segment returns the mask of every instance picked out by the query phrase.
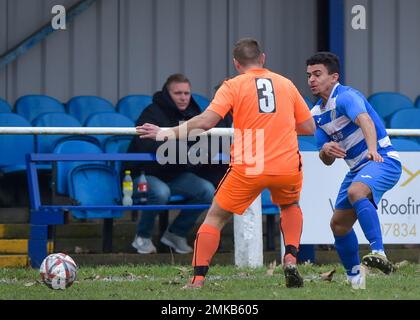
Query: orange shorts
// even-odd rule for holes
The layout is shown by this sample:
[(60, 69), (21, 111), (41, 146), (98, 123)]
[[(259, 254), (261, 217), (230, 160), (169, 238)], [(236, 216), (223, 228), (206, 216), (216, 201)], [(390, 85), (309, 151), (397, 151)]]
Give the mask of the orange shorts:
[(293, 175), (266, 175), (250, 176), (229, 168), (227, 172), (221, 181), (215, 193), (215, 199), (218, 205), (224, 210), (238, 214), (242, 214), (265, 188), (268, 188), (271, 194), (272, 203), (279, 205), (287, 205), (299, 201), (302, 187), (303, 175), (301, 171)]

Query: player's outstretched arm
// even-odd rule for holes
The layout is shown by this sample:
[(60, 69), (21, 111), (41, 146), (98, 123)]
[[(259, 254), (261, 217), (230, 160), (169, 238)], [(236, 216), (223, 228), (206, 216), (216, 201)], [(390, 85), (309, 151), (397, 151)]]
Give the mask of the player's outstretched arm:
[(144, 124), (136, 127), (136, 132), (142, 140), (148, 138), (156, 140), (156, 137), (162, 129), (158, 126), (153, 124), (147, 123)]
[(315, 131), (316, 127), (315, 123), (312, 117), (300, 123), (296, 124), (296, 132), (301, 135), (313, 135)]
[(201, 129), (206, 131), (212, 128), (222, 119), (220, 115), (213, 111), (209, 110), (205, 110), (204, 112), (196, 116), (185, 122), (179, 126), (163, 130), (159, 127), (155, 125), (147, 123), (141, 126), (136, 127), (136, 132), (142, 140), (147, 138), (156, 140), (157, 136), (178, 138), (181, 139), (186, 139), (189, 132), (196, 129)]

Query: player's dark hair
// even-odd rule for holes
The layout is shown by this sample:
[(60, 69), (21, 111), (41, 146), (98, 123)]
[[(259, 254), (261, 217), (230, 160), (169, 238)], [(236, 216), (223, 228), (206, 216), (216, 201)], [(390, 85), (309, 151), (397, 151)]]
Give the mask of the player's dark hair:
[(233, 56), (242, 66), (246, 66), (251, 64), (255, 64), (259, 62), (259, 59), (262, 53), (262, 51), (258, 41), (252, 38), (242, 38), (234, 45), (233, 52)]
[(163, 87), (168, 90), (169, 90), (169, 86), (173, 83), (187, 83), (191, 86), (190, 80), (184, 75), (182, 74), (176, 73), (178, 74), (173, 74), (168, 77)]
[(307, 66), (311, 65), (320, 64), (324, 65), (327, 69), (329, 74), (338, 73), (339, 75), (340, 71), (340, 64), (338, 56), (330, 52), (318, 52), (312, 56), (308, 59), (306, 60), (306, 64)]

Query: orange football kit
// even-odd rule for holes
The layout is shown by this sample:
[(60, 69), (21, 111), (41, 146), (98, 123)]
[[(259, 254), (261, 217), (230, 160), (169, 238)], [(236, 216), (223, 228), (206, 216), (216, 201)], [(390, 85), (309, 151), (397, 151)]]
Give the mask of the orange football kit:
[[(229, 112), (233, 112), (234, 136), (231, 151), (231, 165), (216, 190), (215, 200), (222, 209), (241, 215), (265, 188), (269, 188), (273, 203), (283, 206), (280, 222), (286, 248), (286, 254), (291, 253), (296, 256), (299, 246), (303, 222), (301, 208), (295, 205), (287, 206), (299, 202), (302, 183), (302, 164), (297, 142), (296, 124), (304, 122), (312, 117), (305, 101), (291, 81), (264, 68), (255, 68), (224, 82), (208, 108), (223, 118)], [(206, 272), (213, 256), (216, 252), (220, 241), (220, 230), (210, 224), (202, 224), (197, 233), (193, 258), (194, 274), (192, 284), (197, 287), (202, 286)]]
[(224, 82), (208, 108), (223, 117), (228, 113), (232, 111), (235, 131), (233, 143), (231, 149), (231, 166), (217, 188), (216, 195), (216, 202), (225, 210), (238, 214), (242, 214), (265, 188), (269, 188), (273, 203), (280, 205), (287, 205), (298, 201), (300, 196), (302, 181), (302, 166), (295, 128), (297, 123), (301, 123), (311, 118), (311, 114), (305, 101), (291, 81), (266, 69), (251, 69), (244, 73)]

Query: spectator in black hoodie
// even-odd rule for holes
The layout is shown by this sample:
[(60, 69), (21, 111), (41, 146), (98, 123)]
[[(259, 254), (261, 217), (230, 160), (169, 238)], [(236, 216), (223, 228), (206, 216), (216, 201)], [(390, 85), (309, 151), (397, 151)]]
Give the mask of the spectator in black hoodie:
[[(185, 204), (206, 203), (212, 203), (215, 187), (227, 169), (227, 165), (191, 165), (188, 161), (175, 164), (162, 165), (157, 162), (126, 162), (123, 170), (131, 170), (136, 185), (141, 172), (145, 171), (148, 184), (148, 199), (147, 204), (154, 204), (158, 205), (167, 204), (171, 195), (181, 195), (186, 199)], [(200, 108), (191, 96), (191, 83), (183, 74), (174, 74), (169, 76), (162, 89), (154, 94), (152, 104), (144, 110), (137, 121), (135, 126), (140, 126), (147, 122), (163, 127), (177, 126), (181, 122), (186, 121), (201, 113)], [(188, 245), (186, 237), (203, 210), (182, 210), (165, 232), (160, 241), (171, 247), (178, 253), (190, 253), (194, 250)], [(156, 216), (160, 211), (145, 211), (140, 218), (135, 238), (132, 245), (139, 253), (144, 254), (157, 252), (151, 239)], [(156, 154), (160, 146), (165, 143), (172, 155), (177, 155), (173, 159), (187, 158), (185, 143), (181, 148), (178, 140), (168, 141), (155, 141), (151, 139), (141, 140), (135, 135), (128, 149), (128, 153), (151, 153)], [(218, 126), (225, 127), (231, 127), (231, 119), (227, 118), (221, 121)], [(138, 194), (135, 189), (133, 197), (134, 203), (138, 203)], [(189, 141), (186, 148), (189, 149), (195, 142)], [(214, 152), (207, 153), (214, 157)]]

